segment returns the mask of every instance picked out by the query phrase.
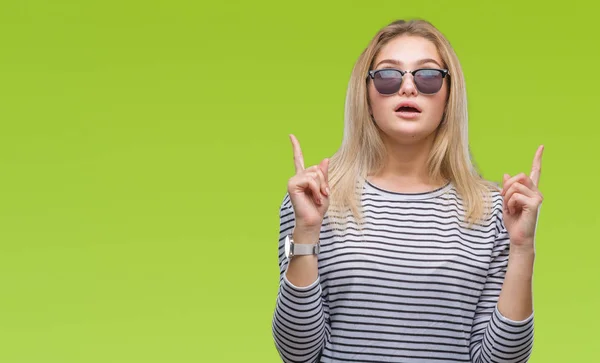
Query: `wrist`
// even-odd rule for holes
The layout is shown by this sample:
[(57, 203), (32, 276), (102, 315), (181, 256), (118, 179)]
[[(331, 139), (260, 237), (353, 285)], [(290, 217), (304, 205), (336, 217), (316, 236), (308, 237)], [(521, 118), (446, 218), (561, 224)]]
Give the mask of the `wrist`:
[(535, 252), (533, 248), (513, 248), (511, 245), (511, 251), (510, 249), (507, 270), (507, 275), (511, 275), (518, 276), (522, 279), (528, 279), (532, 278), (533, 274), (534, 265), (535, 259)]
[(510, 258), (520, 259), (527, 260), (535, 259), (535, 251), (534, 244), (531, 240), (531, 242), (517, 243), (510, 243), (509, 254)]
[(319, 242), (320, 236), (320, 228), (315, 228), (313, 227), (309, 228), (296, 226), (292, 231), (292, 235), (295, 243), (300, 244), (315, 244)]

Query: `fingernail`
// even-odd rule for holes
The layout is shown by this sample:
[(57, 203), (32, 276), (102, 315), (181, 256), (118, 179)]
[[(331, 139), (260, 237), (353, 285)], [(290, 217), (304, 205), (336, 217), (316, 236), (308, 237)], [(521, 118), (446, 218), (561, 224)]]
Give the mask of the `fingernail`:
[(326, 187), (326, 192), (328, 196), (330, 194), (330, 190), (329, 187)]

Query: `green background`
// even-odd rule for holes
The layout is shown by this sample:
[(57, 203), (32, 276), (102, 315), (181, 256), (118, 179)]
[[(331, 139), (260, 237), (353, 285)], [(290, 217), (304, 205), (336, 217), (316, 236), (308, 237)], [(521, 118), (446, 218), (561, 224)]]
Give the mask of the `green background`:
[(588, 1), (547, 2), (399, 1), (208, 2), (186, 1), (43, 1), (3, 0), (0, 5), (0, 362), (279, 362), (271, 337), (271, 320), (278, 284), (277, 249), (278, 209), (293, 169), (289, 132), (299, 137), (308, 166), (337, 151), (342, 135), (345, 91), (352, 66), (377, 29), (396, 19), (418, 17), (430, 20), (449, 38), (462, 62), (467, 81), (470, 112), (470, 143), (478, 165), (485, 177), (500, 182), (503, 173), (529, 172), (537, 145), (546, 144), (540, 187), (545, 196), (538, 232), (535, 283), (536, 339), (532, 362), (591, 362), (600, 359), (597, 328), (600, 323), (598, 270), (599, 226), (597, 112), (599, 83), (596, 9)]

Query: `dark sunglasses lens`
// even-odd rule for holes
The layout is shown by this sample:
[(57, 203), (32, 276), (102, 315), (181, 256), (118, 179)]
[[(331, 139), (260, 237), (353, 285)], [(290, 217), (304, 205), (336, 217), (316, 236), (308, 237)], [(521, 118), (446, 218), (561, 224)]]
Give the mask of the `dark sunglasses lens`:
[(402, 76), (400, 72), (393, 70), (380, 70), (374, 74), (374, 85), (377, 91), (382, 94), (391, 94), (395, 93), (399, 91), (402, 80)]
[(414, 76), (415, 85), (420, 92), (426, 94), (432, 94), (437, 92), (441, 89), (443, 82), (443, 73), (438, 70), (418, 70)]

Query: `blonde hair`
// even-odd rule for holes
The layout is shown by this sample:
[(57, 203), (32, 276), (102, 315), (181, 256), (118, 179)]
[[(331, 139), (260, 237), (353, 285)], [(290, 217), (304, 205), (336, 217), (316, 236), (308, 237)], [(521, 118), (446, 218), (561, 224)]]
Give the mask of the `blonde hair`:
[(424, 20), (415, 19), (410, 21), (398, 20), (380, 29), (361, 54), (353, 68), (347, 89), (344, 119), (344, 132), (342, 144), (336, 153), (330, 158), (329, 171), (329, 181), (331, 188), (329, 215), (338, 226), (344, 225), (344, 219), (348, 222), (348, 217), (354, 217), (356, 221), (362, 221), (362, 212), (360, 204), (360, 190), (369, 172), (382, 167), (386, 151), (377, 127), (371, 118), (368, 105), (367, 74), (380, 50), (391, 40), (402, 35), (420, 36), (434, 43), (444, 63), (449, 70), (449, 93), (443, 118), (436, 132), (434, 143), (427, 162), (430, 176), (433, 180), (448, 180), (452, 182), (462, 200), (465, 211), (465, 220), (469, 226), (482, 220), (491, 212), (490, 190), (497, 189), (497, 185), (483, 179), (478, 173), (470, 155), (468, 140), (468, 118), (465, 82), (458, 58), (450, 44), (443, 35), (430, 23)]

